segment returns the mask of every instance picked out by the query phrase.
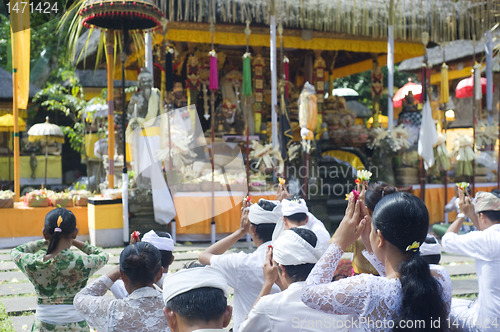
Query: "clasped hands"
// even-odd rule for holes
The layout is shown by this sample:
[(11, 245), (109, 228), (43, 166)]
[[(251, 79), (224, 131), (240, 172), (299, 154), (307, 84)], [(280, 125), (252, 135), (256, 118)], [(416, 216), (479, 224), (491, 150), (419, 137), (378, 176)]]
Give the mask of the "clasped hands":
[(363, 201), (364, 195), (361, 196), (356, 200), (352, 194), (348, 200), (348, 206), (346, 210), (345, 215), (333, 237), (332, 242), (336, 243), (342, 250), (344, 250), (359, 238), (370, 253), (371, 251), (370, 237), (371, 225), (371, 218)]

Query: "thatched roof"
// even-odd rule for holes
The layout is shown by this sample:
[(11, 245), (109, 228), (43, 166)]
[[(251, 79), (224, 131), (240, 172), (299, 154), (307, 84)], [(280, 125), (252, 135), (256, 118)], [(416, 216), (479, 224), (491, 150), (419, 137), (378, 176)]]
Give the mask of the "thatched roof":
[[(90, 87), (103, 88), (107, 87), (107, 70), (103, 69), (95, 70), (82, 70), (78, 69), (75, 71), (76, 77), (80, 79), (80, 84), (84, 87)], [(136, 86), (138, 82), (127, 80), (125, 82), (125, 87), (129, 87)], [(114, 87), (118, 88), (122, 86), (122, 80), (114, 80)]]
[[(447, 62), (456, 61), (467, 58), (472, 58), (475, 51), (478, 62), (484, 54), (485, 50), (485, 42), (483, 41), (476, 42), (475, 49), (472, 41), (466, 40), (458, 40), (445, 44), (444, 48), (445, 54), (445, 61)], [(401, 62), (398, 67), (398, 71), (411, 71), (420, 70), (425, 56), (420, 56), (414, 58), (408, 59)], [(443, 46), (427, 49), (428, 63), (434, 66), (440, 66), (443, 62)], [(500, 46), (500, 34), (496, 34), (497, 38), (493, 38), (493, 48)]]
[[(385, 39), (388, 33), (390, 0), (375, 0), (363, 1), (341, 0), (235, 0), (191, 1), (165, 0), (154, 0), (170, 22), (188, 22), (226, 24), (244, 24), (248, 19), (252, 26), (270, 25), (271, 15), (275, 14), (277, 22), (282, 21), (284, 28), (295, 29), (306, 29), (336, 33), (342, 36), (365, 37)], [(394, 2), (394, 36), (395, 40), (421, 41), (423, 31), (429, 32), (430, 40), (437, 43), (460, 39), (472, 39), (474, 35), (480, 36), (500, 20), (498, 13), (500, 6), (497, 1), (473, 0), (399, 0)]]
[[(0, 99), (12, 99), (13, 97), (13, 89), (12, 74), (5, 70), (1, 68), (0, 69)], [(29, 96), (30, 98), (34, 97), (36, 93), (40, 90), (39, 88), (31, 84), (29, 86), (30, 91), (29, 92)]]

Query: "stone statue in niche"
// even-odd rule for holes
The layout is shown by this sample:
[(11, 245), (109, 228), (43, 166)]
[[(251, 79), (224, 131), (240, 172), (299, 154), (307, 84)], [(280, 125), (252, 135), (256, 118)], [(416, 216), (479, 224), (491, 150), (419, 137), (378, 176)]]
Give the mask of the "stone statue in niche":
[(215, 116), (215, 123), (216, 133), (221, 134), (242, 135), (244, 130), (245, 126), (244, 118), (241, 110), (238, 110), (235, 104), (229, 99), (224, 99), (222, 105), (218, 105)]
[(173, 109), (177, 108), (186, 107), (187, 105), (187, 99), (181, 82), (176, 82), (175, 84), (174, 82), (173, 95), (174, 96), (173, 103)]

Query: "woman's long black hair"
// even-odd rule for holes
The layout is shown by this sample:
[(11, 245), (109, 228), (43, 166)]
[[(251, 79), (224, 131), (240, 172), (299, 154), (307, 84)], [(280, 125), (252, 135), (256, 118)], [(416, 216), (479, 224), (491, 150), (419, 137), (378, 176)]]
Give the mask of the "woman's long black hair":
[[(448, 331), (444, 323), (447, 317), (446, 305), (443, 299), (441, 286), (431, 274), (428, 264), (419, 254), (418, 245), (411, 248), (413, 244), (421, 244), (425, 241), (429, 224), (429, 213), (423, 201), (410, 193), (400, 192), (386, 196), (376, 205), (372, 219), (375, 230), (379, 230), (387, 241), (399, 249), (406, 257), (399, 267), (400, 279), (402, 286), (402, 299), (401, 314), (394, 323), (394, 331), (408, 330), (415, 331), (431, 331), (431, 321), (441, 320), (441, 327), (434, 330), (441, 331)], [(424, 321), (426, 325), (419, 328), (407, 329), (400, 328), (399, 322), (410, 322)]]
[[(44, 228), (46, 233), (50, 236), (49, 242), (47, 250), (47, 255), (51, 253), (56, 249), (61, 237), (68, 237), (72, 235), (76, 228), (76, 218), (72, 212), (66, 209), (62, 208), (58, 208), (51, 211), (46, 215)], [(55, 231), (57, 227), (58, 231)], [(61, 230), (59, 233), (59, 228)]]

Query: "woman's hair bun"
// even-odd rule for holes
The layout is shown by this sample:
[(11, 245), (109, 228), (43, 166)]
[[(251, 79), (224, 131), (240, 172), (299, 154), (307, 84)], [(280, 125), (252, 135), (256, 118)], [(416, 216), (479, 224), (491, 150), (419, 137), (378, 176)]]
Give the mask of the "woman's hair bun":
[(396, 187), (395, 187), (391, 185), (386, 185), (383, 189), (383, 197), (384, 197), (388, 195), (393, 194), (399, 191), (398, 190)]

